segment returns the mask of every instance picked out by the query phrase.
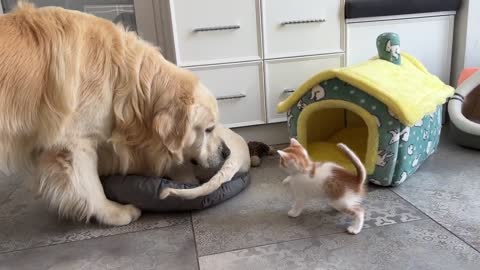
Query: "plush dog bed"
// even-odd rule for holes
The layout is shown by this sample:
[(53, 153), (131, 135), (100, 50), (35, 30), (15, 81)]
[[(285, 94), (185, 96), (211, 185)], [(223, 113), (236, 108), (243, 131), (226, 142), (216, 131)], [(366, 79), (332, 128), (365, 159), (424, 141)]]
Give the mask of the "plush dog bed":
[(457, 144), (474, 149), (480, 149), (480, 68), (467, 68), (461, 72), (458, 82), (458, 86), (453, 97), (450, 100), (448, 104), (448, 111), (450, 119), (450, 136)]
[(251, 181), (248, 173), (242, 173), (234, 176), (232, 180), (221, 185), (221, 187), (209, 195), (190, 200), (186, 200), (178, 197), (172, 196), (162, 200), (159, 196), (162, 190), (167, 187), (178, 189), (189, 189), (199, 186), (194, 184), (183, 184), (159, 177), (149, 177), (132, 175), (126, 176), (119, 175), (103, 177), (102, 182), (106, 196), (110, 199), (121, 203), (134, 205), (144, 211), (164, 212), (198, 210), (204, 209), (218, 204), (231, 198), (239, 193), (247, 187)]

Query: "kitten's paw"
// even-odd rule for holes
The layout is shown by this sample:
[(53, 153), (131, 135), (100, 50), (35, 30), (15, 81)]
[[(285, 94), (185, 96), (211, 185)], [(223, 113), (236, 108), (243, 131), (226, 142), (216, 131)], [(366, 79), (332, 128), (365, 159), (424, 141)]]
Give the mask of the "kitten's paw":
[(356, 235), (356, 234), (360, 233), (360, 232), (362, 228), (360, 227), (356, 228), (358, 227), (353, 226), (349, 226), (347, 229), (347, 231), (348, 233)]
[(293, 217), (293, 218), (297, 217), (301, 214), (302, 210), (294, 209), (290, 209), (292, 210), (288, 211), (288, 216)]

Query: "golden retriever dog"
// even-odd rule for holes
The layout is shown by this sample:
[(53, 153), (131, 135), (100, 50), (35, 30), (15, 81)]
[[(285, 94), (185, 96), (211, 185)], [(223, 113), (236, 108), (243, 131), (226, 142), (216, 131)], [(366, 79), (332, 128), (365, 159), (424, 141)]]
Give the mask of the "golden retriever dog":
[(0, 170), (10, 174), (29, 169), (38, 193), (60, 216), (82, 221), (95, 220), (106, 225), (125, 225), (139, 218), (141, 212), (133, 205), (122, 205), (106, 199), (99, 178), (103, 174), (129, 173), (164, 176), (174, 167), (191, 160), (204, 168), (220, 166), (229, 157), (230, 150), (218, 134), (218, 109), (215, 97), (198, 80), (192, 73), (177, 67), (163, 58), (158, 49), (131, 33), (106, 20), (84, 13), (57, 8), (36, 8), (31, 5), (21, 3), (14, 12), (0, 16)]
[(198, 197), (208, 195), (220, 187), (224, 183), (230, 181), (237, 172), (243, 173), (248, 171), (251, 165), (251, 161), (248, 146), (244, 139), (239, 135), (231, 130), (220, 125), (217, 125), (217, 134), (225, 143), (232, 153), (227, 158), (222, 164), (220, 168), (205, 168), (201, 166), (197, 166), (187, 163), (182, 164), (179, 166), (173, 166), (169, 173), (169, 177), (177, 181), (189, 183), (198, 183), (202, 181), (209, 180), (198, 187), (187, 189), (178, 189), (166, 188), (160, 193), (160, 198), (163, 199), (169, 196), (174, 196), (186, 199), (194, 199)]

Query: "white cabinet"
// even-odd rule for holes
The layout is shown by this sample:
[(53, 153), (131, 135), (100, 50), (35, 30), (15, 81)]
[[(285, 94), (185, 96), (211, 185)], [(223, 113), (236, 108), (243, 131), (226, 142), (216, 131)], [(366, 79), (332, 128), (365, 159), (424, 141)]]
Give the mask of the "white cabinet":
[(407, 52), (414, 56), (433, 74), (437, 76), (443, 81), (448, 84), (450, 81), (450, 77), (452, 53), (452, 44), (454, 24), (454, 13), (442, 13), (435, 16), (432, 14), (420, 16), (421, 15), (398, 16), (364, 19), (359, 22), (351, 22), (347, 24), (347, 65), (359, 63), (367, 60), (377, 55), (375, 41), (378, 35), (384, 32), (394, 32), (399, 34), (402, 51)]
[(220, 121), (228, 127), (235, 127), (260, 124), (265, 124), (265, 113), (263, 70), (262, 62), (231, 64), (217, 65), (213, 67), (198, 67), (190, 68), (213, 93), (217, 99), (220, 113)]
[(159, 43), (166, 58), (185, 68), (192, 70), (215, 95), (218, 100), (221, 122), (230, 127), (240, 127), (285, 121), (285, 115), (276, 113), (276, 105), (284, 97), (283, 90), (296, 88), (311, 76), (325, 69), (340, 67), (344, 65), (344, 0), (203, 0), (199, 1), (185, 0), (153, 1), (159, 15), (155, 25), (158, 32)]
[(286, 115), (277, 113), (276, 108), (277, 104), (283, 100), (291, 94), (291, 92), (311, 77), (323, 70), (334, 68), (341, 66), (343, 62), (343, 57), (342, 53), (337, 55), (329, 55), (309, 57), (294, 58), (274, 60), (270, 60), (266, 61), (265, 66), (267, 113), (267, 118), (269, 123), (281, 122), (286, 121)]
[(344, 15), (342, 5), (342, 1), (336, 0), (324, 0), (320, 1), (316, 0), (263, 0), (263, 29), (265, 49), (265, 58), (276, 58), (290, 56), (297, 56), (319, 54), (324, 53), (343, 52), (343, 44), (342, 40)]
[(178, 65), (186, 66), (199, 65), (213, 63), (223, 63), (254, 60), (259, 60), (261, 57), (261, 51), (259, 21), (259, 11), (257, 7), (258, 3), (256, 0), (204, 0), (200, 1), (182, 0), (171, 1), (172, 21), (173, 25), (176, 50), (176, 59)]

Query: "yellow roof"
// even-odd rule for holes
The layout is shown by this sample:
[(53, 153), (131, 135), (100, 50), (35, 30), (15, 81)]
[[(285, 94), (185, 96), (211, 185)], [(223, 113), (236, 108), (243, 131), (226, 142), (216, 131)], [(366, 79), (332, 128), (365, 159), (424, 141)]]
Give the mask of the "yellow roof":
[(297, 103), (300, 98), (314, 86), (323, 81), (334, 78), (337, 78), (373, 96), (388, 106), (390, 110), (394, 113), (403, 124), (410, 126), (417, 122), (427, 114), (434, 112), (437, 106), (444, 103), (448, 97), (453, 95), (454, 89), (450, 86), (445, 84), (435, 76), (429, 73), (424, 66), (413, 57), (402, 51), (402, 65), (397, 65), (377, 58), (358, 65), (343, 68), (328, 70), (320, 73), (316, 75), (302, 85), (285, 100), (278, 104), (277, 109), (278, 112), (284, 112)]

